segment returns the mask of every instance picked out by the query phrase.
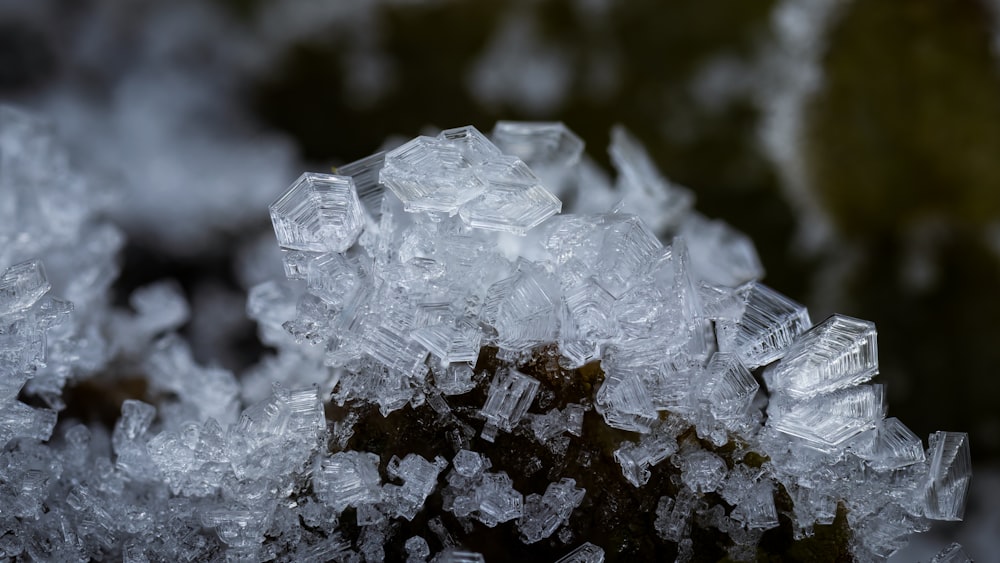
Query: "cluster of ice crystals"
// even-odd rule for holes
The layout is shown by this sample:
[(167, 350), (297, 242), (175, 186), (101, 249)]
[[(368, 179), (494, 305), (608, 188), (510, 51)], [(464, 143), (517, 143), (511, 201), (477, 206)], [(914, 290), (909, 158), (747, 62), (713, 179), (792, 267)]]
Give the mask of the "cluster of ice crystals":
[[(5, 319), (0, 337), (0, 354), (8, 356), (0, 366), (0, 374), (17, 365), (21, 373), (30, 364), (31, 380), (19, 383), (53, 409), (63, 409), (62, 390), (68, 380), (88, 375), (102, 368), (114, 353), (107, 335), (116, 331), (114, 320), (108, 315), (108, 290), (117, 275), (116, 255), (123, 243), (121, 231), (99, 218), (113, 200), (113, 192), (95, 186), (73, 163), (67, 150), (62, 146), (52, 125), (35, 115), (0, 104), (0, 287), (0, 316)], [(119, 340), (118, 346), (142, 339), (132, 335)], [(18, 355), (20, 364), (12, 363)], [(7, 381), (3, 387), (15, 385)]]
[(452, 461), (453, 469), (447, 476), (448, 485), (443, 492), (444, 509), (461, 518), (473, 518), (490, 527), (519, 518), (523, 515), (524, 498), (522, 494), (513, 488), (513, 482), (506, 472), (490, 472), (486, 471), (491, 465), (490, 461), (481, 454), (467, 450), (460, 450)]
[[(622, 203), (614, 212), (554, 215), (560, 205), (541, 185), (574, 199), (588, 179), (580, 141), (561, 124), (500, 122), (489, 140), (473, 127), (450, 129), (340, 169), (363, 179), (365, 206), (373, 220), (349, 249), (316, 248), (306, 267), (307, 293), (297, 299), (296, 318), (284, 325), (298, 340), (324, 345), (326, 363), (340, 370), (334, 395), (338, 402), (357, 400), (377, 403), (384, 414), (428, 399), (440, 413), (450, 412), (441, 396), (460, 395), (477, 386), (472, 368), (484, 347), (495, 347), (502, 367), (489, 377), (486, 398), (479, 411), (483, 439), (490, 442), (526, 423), (537, 440), (559, 450), (563, 434), (581, 436), (583, 414), (594, 408), (610, 427), (640, 434), (613, 450), (625, 480), (641, 488), (667, 457), (680, 471), (681, 496), (662, 502), (658, 524), (662, 538), (681, 543), (693, 518), (715, 523), (737, 542), (753, 542), (778, 523), (774, 497), (779, 484), (794, 498), (798, 533), (807, 535), (815, 524), (832, 522), (838, 503), (846, 506), (860, 530), (874, 530), (857, 542), (858, 550), (884, 555), (880, 541), (922, 529), (927, 518), (956, 519), (968, 485), (967, 442), (947, 433), (934, 437), (932, 454), (897, 419), (886, 419), (883, 387), (865, 383), (878, 372), (875, 325), (838, 314), (813, 327), (806, 308), (758, 281), (764, 272), (749, 240), (732, 228), (691, 211), (692, 193), (663, 179), (642, 147), (624, 129), (615, 129), (610, 155), (619, 172), (617, 190)], [(445, 494), (447, 510), (492, 526), (520, 517), (523, 540), (535, 541), (556, 529), (530, 515), (548, 506), (538, 494), (523, 500), (504, 472), (490, 473), (465, 449), (456, 459)], [(517, 370), (533, 351), (554, 343), (564, 366), (578, 367), (598, 361), (605, 377), (588, 404), (535, 412), (539, 381)], [(687, 428), (712, 445), (734, 447), (771, 458), (760, 471), (746, 468), (731, 475), (723, 458), (680, 439)], [(861, 463), (886, 492), (859, 494), (852, 463)], [(729, 504), (721, 515), (696, 499), (721, 489)], [(867, 523), (890, 508), (899, 512), (895, 527)], [(360, 192), (353, 184), (344, 201), (356, 201)], [(609, 188), (596, 181), (587, 187), (597, 194)]]
[[(598, 563), (618, 545), (597, 546), (571, 528), (607, 494), (591, 486), (590, 471), (622, 480), (628, 491), (660, 490), (650, 536), (676, 545), (679, 560), (693, 556), (695, 526), (725, 533), (729, 557), (747, 560), (764, 533), (788, 519), (798, 540), (846, 515), (858, 558), (885, 557), (932, 520), (961, 519), (972, 470), (966, 434), (938, 431), (927, 446), (886, 410), (883, 387), (868, 382), (878, 371), (874, 324), (838, 314), (812, 328), (807, 309), (759, 282), (763, 270), (748, 238), (691, 210), (694, 195), (664, 179), (639, 143), (620, 127), (612, 133), (611, 156), (619, 174), (614, 186), (594, 169), (577, 137), (562, 124), (500, 122), (489, 139), (473, 127), (453, 128), (343, 166), (334, 175), (305, 173), (269, 208), (288, 280), (265, 282), (251, 289), (246, 310), (274, 352), (240, 376), (196, 361), (188, 343), (175, 332), (191, 313), (178, 285), (160, 281), (132, 292), (127, 311), (107, 304), (121, 233), (97, 219), (102, 200), (73, 171), (47, 129), (31, 116), (0, 107), (0, 445), (0, 557), (45, 560), (375, 561), (405, 554), (407, 561), (484, 561), (463, 543), (478, 527), (514, 531), (523, 543), (561, 549), (562, 562)], [(128, 387), (127, 372), (141, 373), (143, 391), (124, 399), (113, 430), (62, 418), (64, 384), (101, 373), (97, 382)], [(589, 442), (614, 455), (611, 473), (596, 465), (595, 449), (568, 448)], [(440, 435), (447, 445), (410, 443), (409, 431)], [(539, 449), (511, 457), (503, 450), (523, 439)], [(555, 193), (575, 203), (580, 214), (562, 214)], [(423, 416), (428, 428), (396, 426), (399, 420)], [(960, 547), (937, 557), (940, 561), (963, 560)], [(583, 395), (562, 397), (553, 390), (571, 388)]]
[(528, 496), (524, 502), (523, 514), (518, 524), (522, 540), (528, 544), (534, 543), (552, 535), (558, 527), (567, 521), (572, 512), (582, 501), (586, 491), (575, 487), (576, 482), (572, 479), (564, 478), (558, 482), (550, 484), (543, 495), (533, 494)]
[(561, 209), (561, 202), (541, 185), (533, 170), (516, 156), (504, 155), (497, 146), (473, 126), (445, 130), (434, 138), (422, 136), (386, 154), (385, 163), (380, 173), (380, 181), (394, 192), (409, 212), (435, 212), (459, 215), (468, 226), (483, 229), (509, 232), (522, 235)]
[(397, 457), (393, 457), (390, 461), (387, 470), (390, 476), (400, 479), (404, 481), (402, 486), (387, 484), (383, 490), (383, 496), (386, 500), (386, 505), (398, 516), (411, 520), (422, 507), (425, 501), (436, 488), (438, 475), (447, 465), (447, 461), (439, 456), (433, 464), (417, 454), (409, 454), (401, 460)]

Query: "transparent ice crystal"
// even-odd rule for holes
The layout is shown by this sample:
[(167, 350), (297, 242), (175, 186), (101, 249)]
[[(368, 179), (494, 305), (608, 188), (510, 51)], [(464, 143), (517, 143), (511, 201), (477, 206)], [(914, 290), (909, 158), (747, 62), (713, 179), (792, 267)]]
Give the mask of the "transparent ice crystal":
[(605, 553), (603, 549), (589, 542), (585, 542), (558, 560), (556, 563), (602, 563), (605, 559)]
[(848, 440), (867, 430), (874, 428), (885, 415), (884, 388), (880, 385), (861, 385), (804, 401), (793, 401), (778, 399), (768, 409), (769, 423), (772, 427), (783, 433), (800, 438), (818, 449), (834, 449), (844, 444)]
[(930, 465), (925, 491), (925, 516), (938, 520), (961, 520), (964, 514), (965, 502), (971, 477), (971, 460), (968, 435), (964, 433), (944, 432), (937, 432), (931, 435), (928, 453)]
[(534, 543), (551, 536), (569, 517), (572, 512), (582, 501), (586, 491), (575, 487), (576, 483), (573, 479), (564, 478), (558, 482), (549, 484), (544, 495), (533, 494), (528, 496), (524, 502), (523, 513), (517, 525), (523, 541), (528, 544)]
[(504, 231), (522, 235), (561, 209), (561, 202), (542, 186), (532, 170), (519, 158), (502, 154), (500, 149), (475, 128), (469, 126), (442, 131), (437, 137), (420, 137), (386, 154), (385, 164), (380, 173), (381, 182), (393, 191), (408, 212), (437, 212), (460, 216), (467, 225), (482, 229)]
[[(474, 164), (492, 156), (500, 156), (500, 152), (485, 137), (478, 143), (485, 151), (477, 153), (470, 150), (463, 151), (443, 134), (439, 138), (420, 137), (386, 154), (385, 164), (380, 173), (380, 181), (400, 199), (408, 212), (427, 211), (454, 214), (461, 205), (479, 195), (485, 188), (484, 182), (475, 174)], [(470, 132), (470, 136), (479, 134)]]
[(510, 432), (524, 416), (534, 399), (539, 387), (539, 381), (513, 369), (509, 369), (497, 375), (491, 383), (486, 402), (480, 414), (487, 420), (483, 432), (483, 438), (492, 441), (497, 429)]
[(487, 162), (480, 166), (479, 176), (486, 185), (486, 189), (480, 194), (463, 205), (459, 211), (459, 215), (469, 226), (488, 230), (507, 231), (519, 235), (523, 235), (561, 209), (561, 202), (542, 186), (530, 168), (521, 159), (503, 156)]
[(623, 126), (617, 126), (612, 129), (612, 140), (609, 152), (615, 167), (619, 171), (618, 188), (624, 198), (628, 210), (637, 214), (647, 221), (653, 230), (659, 232), (679, 226), (694, 203), (693, 194), (685, 188), (671, 183), (661, 175), (650, 156), (638, 141)]
[[(899, 420), (887, 417), (882, 385), (869, 383), (878, 370), (875, 326), (840, 314), (812, 327), (807, 308), (759, 282), (764, 272), (750, 240), (730, 227), (692, 212), (693, 195), (664, 178), (645, 149), (621, 127), (613, 131), (610, 153), (618, 174), (614, 185), (583, 152), (583, 143), (562, 124), (500, 122), (489, 139), (472, 126), (449, 129), (342, 166), (333, 174), (304, 174), (269, 208), (287, 280), (256, 279), (245, 306), (269, 352), (242, 375), (198, 360), (198, 340), (176, 332), (203, 307), (168, 280), (137, 288), (120, 307), (109, 296), (124, 235), (100, 216), (107, 197), (73, 167), (48, 126), (28, 114), (0, 106), (0, 446), (0, 557), (18, 560), (483, 561), (482, 546), (521, 541), (565, 562), (594, 563), (621, 556), (630, 543), (599, 545), (576, 526), (615, 526), (643, 537), (640, 542), (690, 561), (709, 538), (733, 560), (753, 558), (771, 530), (798, 543), (823, 526), (850, 526), (852, 554), (860, 560), (885, 558), (932, 521), (961, 519), (971, 478), (969, 438), (961, 432), (937, 432), (926, 445)], [(73, 421), (80, 404), (103, 393), (122, 408), (114, 426)], [(935, 560), (964, 561), (961, 549), (950, 549)], [(563, 213), (556, 194), (563, 194), (579, 213)]]
[(572, 175), (581, 158), (584, 148), (584, 142), (561, 122), (528, 122), (498, 121), (494, 128), (491, 137), (498, 147), (506, 154), (520, 158), (542, 179), (543, 185), (558, 195)]
[(973, 561), (968, 555), (960, 544), (956, 543), (952, 543), (943, 549), (930, 560), (930, 563), (970, 563)]
[(0, 277), (0, 316), (8, 315), (25, 310), (35, 304), (51, 288), (41, 261), (32, 260), (20, 264), (16, 264), (6, 269)]
[(349, 177), (314, 173), (304, 173), (270, 207), (271, 218), (279, 244), (283, 249), (316, 252), (343, 252), (353, 245), (363, 229), (364, 217), (353, 179)]
[(862, 383), (875, 375), (878, 371), (876, 333), (874, 323), (840, 315), (834, 315), (803, 334), (790, 346), (783, 359), (768, 371), (767, 379), (769, 387), (799, 398), (809, 397)]
[(737, 354), (748, 368), (754, 368), (768, 364), (784, 355), (795, 338), (809, 328), (812, 324), (807, 309), (801, 305), (761, 283), (754, 283), (746, 295), (743, 315), (737, 322), (725, 321), (721, 324), (720, 347), (723, 351)]

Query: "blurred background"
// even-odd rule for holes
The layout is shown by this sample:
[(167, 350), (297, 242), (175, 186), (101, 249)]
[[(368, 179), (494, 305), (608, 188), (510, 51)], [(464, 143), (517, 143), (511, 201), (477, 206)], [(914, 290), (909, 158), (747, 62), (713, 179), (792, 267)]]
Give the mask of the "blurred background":
[(808, 305), (816, 322), (836, 311), (874, 321), (879, 329), (881, 382), (887, 385), (890, 411), (922, 437), (937, 429), (970, 432), (975, 472), (966, 523), (939, 527), (896, 556), (899, 561), (926, 560), (949, 540), (960, 540), (977, 561), (1000, 561), (1000, 377), (1000, 3), (996, 0), (760, 0), (507, 0), (473, 1), (441, 0), (0, 0), (0, 99), (47, 114), (95, 181), (115, 195), (112, 217), (129, 234), (116, 291), (122, 296), (153, 280), (171, 276), (182, 284), (195, 309), (187, 331), (200, 358), (238, 370), (256, 359), (254, 328), (244, 317), (245, 289), (260, 281), (282, 276), (265, 207), (304, 169), (322, 171), (370, 154), (391, 137), (410, 138), (426, 128), (473, 124), (487, 132), (498, 119), (563, 121), (587, 142), (589, 155), (606, 167), (610, 126), (620, 122), (642, 140), (667, 177), (694, 190), (700, 212), (729, 222), (755, 240), (771, 286)]

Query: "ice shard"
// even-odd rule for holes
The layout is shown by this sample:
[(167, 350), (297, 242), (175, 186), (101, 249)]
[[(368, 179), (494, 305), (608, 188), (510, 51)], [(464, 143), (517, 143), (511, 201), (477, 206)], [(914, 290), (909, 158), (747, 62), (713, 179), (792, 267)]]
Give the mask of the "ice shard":
[(585, 542), (555, 562), (558, 563), (603, 563), (605, 559), (605, 553), (603, 549), (589, 542)]
[(612, 139), (609, 151), (613, 164), (619, 172), (617, 187), (628, 205), (630, 211), (638, 214), (647, 221), (653, 230), (658, 232), (677, 227), (694, 203), (694, 196), (688, 189), (671, 183), (661, 174), (650, 156), (638, 141), (623, 126), (615, 126), (612, 130)]

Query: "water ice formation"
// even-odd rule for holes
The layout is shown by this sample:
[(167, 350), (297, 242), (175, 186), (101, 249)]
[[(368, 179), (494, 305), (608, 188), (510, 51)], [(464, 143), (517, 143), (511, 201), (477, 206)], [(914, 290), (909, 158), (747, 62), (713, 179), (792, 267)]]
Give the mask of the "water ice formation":
[[(688, 560), (711, 556), (753, 561), (762, 551), (807, 549), (861, 560), (884, 559), (933, 520), (960, 520), (971, 475), (968, 436), (953, 432), (934, 432), (927, 447), (900, 421), (886, 416), (883, 388), (868, 382), (878, 370), (875, 326), (840, 314), (813, 326), (806, 308), (760, 282), (764, 271), (747, 237), (692, 210), (693, 194), (663, 178), (644, 149), (621, 128), (614, 130), (611, 153), (619, 178), (612, 186), (584, 155), (582, 141), (560, 123), (501, 123), (490, 138), (473, 127), (450, 129), (340, 168), (333, 174), (306, 173), (269, 207), (288, 279), (266, 281), (251, 290), (246, 309), (275, 353), (241, 375), (197, 363), (175, 330), (187, 317), (187, 303), (169, 282), (134, 292), (130, 312), (112, 307), (106, 299), (122, 234), (100, 219), (100, 199), (37, 118), (0, 107), (0, 443), (0, 555), (22, 560), (231, 561), (475, 561), (522, 557), (591, 563), (630, 555)], [(121, 378), (122, 365), (144, 375), (147, 395), (125, 400), (113, 430), (61, 416), (66, 382)], [(950, 546), (938, 560), (963, 561), (962, 548)], [(562, 198), (589, 212), (560, 214)], [(621, 200), (600, 213), (593, 207)]]

